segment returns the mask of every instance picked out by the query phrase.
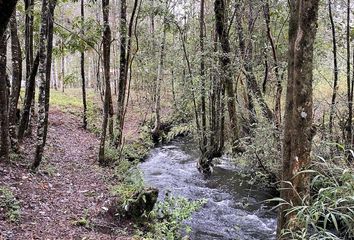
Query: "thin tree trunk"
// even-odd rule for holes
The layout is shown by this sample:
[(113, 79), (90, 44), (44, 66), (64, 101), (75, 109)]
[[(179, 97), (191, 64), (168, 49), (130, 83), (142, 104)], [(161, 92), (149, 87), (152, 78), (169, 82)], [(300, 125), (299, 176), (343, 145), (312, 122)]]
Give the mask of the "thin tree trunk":
[(53, 43), (53, 31), (54, 11), (56, 4), (56, 0), (42, 0), (42, 14), (40, 35), (39, 48), (39, 70), (40, 82), (39, 86), (38, 107), (37, 137), (36, 148), (34, 160), (32, 167), (33, 170), (36, 170), (40, 164), (42, 160), (44, 148), (46, 142), (48, 123), (50, 84), (52, 51)]
[(62, 86), (62, 91), (64, 94), (65, 88), (65, 60), (63, 40), (61, 40), (61, 68), (61, 77), (62, 83), (61, 88)]
[(127, 7), (126, 0), (121, 0), (120, 11), (120, 52), (119, 77), (118, 86), (117, 109), (117, 120), (116, 122), (117, 134), (115, 146), (118, 147), (122, 144), (122, 139), (123, 129), (122, 129), (124, 110), (125, 96), (127, 81), (127, 71), (126, 66), (127, 58), (126, 60), (127, 50), (127, 11)]
[(335, 109), (337, 92), (338, 90), (338, 69), (337, 54), (337, 50), (336, 33), (335, 26), (333, 18), (332, 9), (332, 0), (328, 0), (328, 4), (329, 16), (331, 24), (332, 39), (333, 51), (333, 63), (334, 69), (333, 73), (334, 75), (333, 86), (333, 90), (331, 102), (331, 106), (329, 120), (329, 138), (333, 143), (333, 125)]
[(30, 113), (35, 91), (34, 92), (35, 86), (35, 80), (37, 73), (39, 65), (39, 53), (37, 53), (29, 76), (25, 83), (27, 83), (26, 88), (25, 97), (23, 105), (23, 109), (21, 115), (20, 121), (18, 129), (18, 139), (20, 142), (23, 138), (26, 130), (26, 126), (28, 126)]
[(119, 79), (118, 88), (117, 111), (117, 115), (116, 126), (117, 130), (116, 134), (115, 146), (118, 147), (122, 144), (123, 131), (124, 123), (125, 109), (126, 93), (128, 78), (128, 71), (130, 59), (131, 49), (132, 36), (133, 26), (135, 15), (138, 5), (138, 0), (135, 0), (130, 20), (128, 30), (127, 27), (127, 7), (126, 0), (121, 0), (120, 28), (120, 64)]
[(230, 121), (230, 129), (232, 141), (233, 151), (236, 152), (239, 139), (238, 124), (237, 114), (236, 109), (236, 98), (234, 90), (233, 81), (231, 73), (231, 61), (230, 56), (231, 50), (228, 36), (227, 32), (228, 26), (227, 28), (226, 9), (225, 4), (223, 0), (215, 0), (215, 4), (214, 8), (216, 20), (216, 28), (223, 53), (220, 60), (223, 74), (222, 79), (225, 87), (227, 98), (227, 103)]
[(105, 146), (108, 120), (110, 109), (111, 90), (110, 85), (110, 50), (111, 36), (111, 32), (109, 24), (109, 0), (102, 0), (103, 24), (104, 24), (103, 41), (103, 57), (104, 65), (103, 63), (104, 71), (105, 88), (104, 103), (104, 114), (102, 123), (102, 127), (100, 139), (99, 153), (98, 158), (100, 164), (103, 165), (105, 164)]
[(157, 72), (157, 76), (155, 94), (155, 120), (154, 127), (152, 130), (152, 134), (155, 142), (158, 143), (160, 135), (161, 121), (160, 111), (161, 105), (160, 107), (161, 91), (161, 84), (163, 80), (164, 61), (165, 55), (166, 35), (167, 28), (166, 23), (166, 18), (165, 20), (164, 18), (163, 29), (164, 27), (163, 34), (161, 45), (160, 59)]
[[(351, 78), (350, 73), (351, 75), (350, 57), (351, 59), (350, 50), (351, 52), (350, 43), (351, 30), (350, 27), (350, 16), (351, 12), (350, 5), (350, 0), (347, 0), (347, 16), (346, 37), (346, 41), (347, 47), (346, 45), (347, 55), (347, 89), (348, 111), (348, 117), (346, 127), (346, 148), (347, 150), (351, 149), (353, 144), (352, 127), (353, 108), (352, 97), (352, 89), (353, 87), (351, 83)], [(352, 162), (353, 157), (351, 153), (349, 151), (347, 155), (347, 160), (349, 163)]]
[(17, 31), (16, 10), (14, 13), (10, 21), (11, 39), (12, 63), (13, 72), (11, 92), (10, 100), (9, 113), (10, 136), (11, 140), (11, 146), (14, 151), (18, 151), (17, 130), (17, 107), (20, 94), (21, 83), (22, 77), (22, 53), (20, 44)]
[[(83, 128), (86, 129), (87, 127), (87, 112), (86, 93), (85, 72), (85, 50), (82, 50), (81, 53), (80, 64), (81, 72), (82, 90), (83, 111)], [(83, 24), (84, 25), (85, 16), (84, 18), (84, 0), (81, 0), (81, 16), (82, 26)], [(82, 35), (84, 35), (83, 26), (82, 27), (81, 32)]]
[(9, 137), (9, 128), (8, 107), (8, 93), (7, 84), (6, 63), (7, 59), (6, 54), (6, 50), (7, 46), (6, 41), (6, 34), (2, 34), (4, 35), (0, 35), (0, 161), (9, 161), (9, 150), (10, 146)]
[(282, 85), (282, 81), (281, 76), (279, 70), (279, 65), (277, 57), (276, 46), (271, 32), (270, 23), (270, 15), (269, 4), (269, 0), (266, 0), (264, 7), (264, 19), (265, 17), (267, 35), (269, 42), (271, 46), (273, 59), (274, 63), (274, 70), (276, 78), (276, 94), (275, 99), (274, 118), (275, 124), (278, 130), (280, 128), (281, 122), (282, 121), (281, 116), (281, 105)]
[(207, 138), (206, 134), (207, 130), (206, 113), (206, 106), (205, 75), (205, 66), (204, 45), (205, 31), (204, 26), (205, 4), (204, 0), (200, 0), (200, 13), (199, 26), (200, 34), (199, 32), (200, 50), (201, 56), (200, 63), (200, 67), (201, 89), (201, 121), (202, 139), (200, 148), (203, 155), (204, 154), (205, 154), (207, 150)]
[(308, 173), (299, 173), (308, 167), (311, 161), (311, 149), (314, 130), (312, 125), (313, 119), (313, 101), (312, 97), (313, 71), (313, 54), (314, 44), (317, 27), (317, 20), (319, 0), (304, 1), (302, 0), (291, 0), (290, 5), (289, 38), (288, 67), (288, 79), (286, 100), (285, 119), (283, 150), (283, 158), (282, 179), (280, 197), (285, 201), (292, 204), (281, 205), (278, 220), (278, 239), (289, 239), (290, 236), (282, 235), (282, 230), (287, 229), (294, 231), (298, 230), (304, 227), (301, 222), (297, 219), (296, 212), (289, 213), (288, 210), (293, 206), (295, 207), (301, 205), (305, 199), (309, 200), (309, 177)]

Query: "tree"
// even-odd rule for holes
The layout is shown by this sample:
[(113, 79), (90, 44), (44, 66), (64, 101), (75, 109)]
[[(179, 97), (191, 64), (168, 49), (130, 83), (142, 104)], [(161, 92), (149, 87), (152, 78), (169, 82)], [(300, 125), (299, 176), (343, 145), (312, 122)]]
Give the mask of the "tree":
[(20, 94), (21, 83), (22, 79), (22, 53), (19, 39), (17, 31), (17, 26), (16, 13), (15, 11), (11, 18), (10, 23), (11, 41), (12, 63), (13, 74), (12, 81), (10, 100), (9, 109), (9, 121), (10, 129), (11, 145), (13, 150), (17, 151), (18, 147), (17, 140), (17, 107)]
[(0, 133), (0, 159), (8, 160), (10, 143), (9, 142), (9, 128), (8, 105), (8, 94), (7, 85), (8, 81), (6, 71), (6, 37), (5, 32), (10, 18), (17, 4), (17, 0), (11, 0), (7, 1), (1, 1), (0, 4), (0, 65), (0, 124), (1, 128)]
[(338, 89), (338, 74), (339, 70), (338, 70), (337, 49), (336, 32), (332, 11), (332, 0), (328, 0), (328, 8), (330, 21), (331, 25), (333, 54), (333, 63), (334, 69), (333, 73), (334, 75), (333, 86), (333, 90), (331, 102), (331, 106), (329, 120), (329, 130), (330, 140), (333, 141), (333, 125), (335, 109), (337, 95)]
[(6, 50), (7, 45), (6, 42), (6, 34), (0, 36), (0, 160), (8, 161), (9, 155), (9, 149), (10, 145), (9, 138), (9, 129), (8, 106), (8, 92), (7, 85), (8, 81), (6, 71), (6, 59), (7, 61)]
[(303, 0), (291, 0), (290, 5), (289, 36), (288, 69), (288, 79), (286, 99), (284, 137), (283, 146), (282, 181), (280, 195), (283, 200), (291, 204), (282, 205), (280, 209), (278, 220), (278, 237), (282, 239), (287, 239), (287, 236), (282, 236), (282, 230), (286, 228), (292, 230), (297, 230), (302, 228), (301, 224), (297, 219), (295, 212), (287, 212), (293, 206), (297, 206), (301, 204), (303, 200), (307, 199), (309, 192), (309, 175), (301, 171), (306, 169), (312, 160), (310, 155), (314, 130), (312, 125), (313, 117), (313, 103), (312, 94), (313, 72), (313, 51), (315, 38), (317, 27), (317, 20), (319, 0), (301, 1)]
[(239, 139), (238, 124), (236, 108), (236, 98), (234, 90), (234, 86), (231, 71), (231, 60), (230, 56), (231, 50), (228, 34), (228, 21), (226, 15), (226, 8), (224, 0), (215, 0), (214, 9), (215, 13), (216, 29), (221, 46), (223, 54), (220, 58), (220, 62), (223, 75), (222, 77), (223, 83), (225, 87), (227, 98), (227, 104), (230, 121), (230, 128), (232, 140), (233, 151), (237, 151), (238, 139)]
[[(87, 112), (86, 93), (85, 72), (85, 54), (84, 50), (85, 49), (81, 50), (80, 62), (82, 87), (82, 92), (83, 110), (83, 128), (86, 129), (87, 127)], [(85, 17), (84, 16), (84, 0), (81, 0), (81, 5), (80, 3), (81, 9), (80, 7), (82, 25), (81, 34), (84, 35), (84, 31), (83, 29)]]
[(118, 88), (117, 108), (116, 129), (116, 133), (115, 146), (118, 147), (122, 144), (123, 129), (124, 125), (125, 109), (126, 94), (128, 78), (128, 71), (130, 62), (131, 48), (133, 28), (134, 21), (136, 12), (138, 5), (138, 0), (135, 0), (134, 3), (132, 12), (129, 23), (129, 28), (127, 25), (127, 5), (126, 0), (121, 0), (121, 4), (120, 6), (121, 10), (120, 15), (120, 64)]
[(102, 122), (102, 126), (100, 140), (99, 154), (98, 156), (99, 162), (101, 165), (105, 164), (105, 146), (108, 120), (110, 109), (111, 90), (110, 83), (110, 54), (111, 36), (111, 32), (109, 24), (109, 0), (102, 0), (103, 22), (104, 26), (103, 39), (103, 48), (104, 74), (105, 86), (104, 109), (104, 114)]
[(34, 20), (33, 16), (34, 0), (25, 0), (25, 9), (26, 13), (25, 20), (25, 53), (26, 57), (25, 61), (26, 69), (26, 79), (25, 98), (21, 115), (20, 122), (18, 128), (18, 140), (21, 141), (29, 124), (31, 109), (33, 113), (34, 111), (33, 106), (34, 108), (35, 84), (35, 78), (37, 73), (39, 62), (39, 58), (38, 53), (35, 62), (33, 56), (33, 40)]
[(51, 69), (52, 49), (53, 45), (53, 33), (54, 11), (56, 4), (56, 0), (42, 0), (42, 8), (41, 25), (39, 45), (39, 70), (40, 82), (39, 86), (38, 107), (37, 134), (36, 148), (34, 160), (32, 165), (32, 169), (36, 170), (40, 164), (42, 160), (44, 148), (46, 141), (48, 124), (49, 104), (50, 85)]
[[(161, 124), (161, 118), (160, 114), (161, 106), (160, 102), (161, 100), (161, 86), (163, 79), (164, 74), (163, 72), (164, 70), (165, 52), (167, 26), (166, 17), (164, 17), (163, 24), (163, 33), (160, 52), (159, 63), (157, 71), (157, 76), (155, 90), (155, 97), (154, 95), (155, 101), (155, 118), (154, 127), (151, 132), (156, 143), (159, 141)], [(167, 1), (166, 4), (167, 6)]]

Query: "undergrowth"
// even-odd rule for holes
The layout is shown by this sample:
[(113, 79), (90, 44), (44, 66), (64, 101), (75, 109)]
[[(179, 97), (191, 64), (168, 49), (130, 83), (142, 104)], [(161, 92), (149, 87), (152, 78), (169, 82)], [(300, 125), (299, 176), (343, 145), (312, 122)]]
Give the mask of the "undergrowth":
[(140, 239), (151, 240), (175, 240), (182, 239), (182, 233), (184, 233), (184, 239), (188, 239), (188, 235), (191, 231), (190, 227), (185, 224), (185, 220), (187, 220), (191, 217), (193, 213), (200, 209), (205, 203), (205, 200), (201, 200), (191, 201), (185, 198), (181, 197), (176, 197), (166, 194), (164, 200), (160, 202), (156, 205), (154, 209), (147, 217), (146, 225), (147, 227), (147, 232), (136, 232)]
[(9, 188), (5, 187), (0, 187), (0, 213), (3, 213), (5, 219), (11, 222), (15, 222), (19, 221), (20, 217), (20, 205), (19, 203), (14, 196), (12, 192)]
[(301, 206), (292, 206), (293, 205), (280, 199), (281, 203), (290, 205), (291, 207), (288, 212), (296, 212), (297, 221), (305, 228), (297, 231), (292, 231), (286, 228), (282, 233), (294, 239), (308, 239), (312, 240), (333, 239), (354, 239), (354, 171), (334, 163), (323, 158), (319, 157), (317, 161), (311, 166), (311, 170), (305, 170), (312, 174), (311, 189), (311, 195), (309, 199), (303, 199)]

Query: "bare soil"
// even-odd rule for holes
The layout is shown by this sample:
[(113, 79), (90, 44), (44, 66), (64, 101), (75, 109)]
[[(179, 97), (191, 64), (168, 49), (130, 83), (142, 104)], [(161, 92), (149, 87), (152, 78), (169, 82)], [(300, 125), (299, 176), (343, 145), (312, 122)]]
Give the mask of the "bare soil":
[[(34, 156), (34, 138), (27, 138), (21, 147), (21, 157), (9, 163), (0, 163), (0, 186), (6, 186), (11, 189), (19, 202), (21, 207), (21, 217), (17, 223), (11, 223), (5, 220), (2, 213), (0, 213), (0, 239), (107, 239), (131, 239), (132, 222), (120, 222), (110, 216), (107, 212), (112, 199), (109, 193), (111, 170), (99, 167), (97, 161), (98, 138), (93, 134), (85, 130), (80, 126), (81, 120), (72, 114), (63, 112), (57, 108), (53, 108), (50, 113), (49, 118), (50, 123), (48, 131), (48, 135), (43, 162), (37, 173), (32, 173), (28, 168)], [(78, 226), (80, 220), (84, 226)]]

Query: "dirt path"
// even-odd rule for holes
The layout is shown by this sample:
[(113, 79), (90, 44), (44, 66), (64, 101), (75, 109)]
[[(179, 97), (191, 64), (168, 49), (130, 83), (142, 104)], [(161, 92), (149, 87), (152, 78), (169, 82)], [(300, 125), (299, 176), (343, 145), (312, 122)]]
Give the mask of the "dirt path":
[[(50, 115), (50, 123), (44, 161), (38, 173), (33, 175), (26, 167), (33, 158), (33, 146), (34, 140), (29, 139), (23, 146), (23, 159), (17, 160), (14, 165), (0, 164), (0, 186), (7, 186), (13, 191), (21, 206), (21, 217), (19, 223), (15, 224), (6, 222), (4, 219), (0, 219), (0, 239), (130, 239), (125, 229), (129, 229), (129, 223), (122, 224), (107, 220), (105, 211), (108, 206), (109, 192), (107, 185), (109, 173), (104, 171), (108, 171), (97, 166), (96, 157), (98, 142), (97, 137), (81, 128), (79, 118), (68, 113), (64, 113), (57, 109), (52, 109)], [(89, 223), (87, 227), (79, 226), (74, 223), (80, 219), (84, 219), (83, 224)]]

